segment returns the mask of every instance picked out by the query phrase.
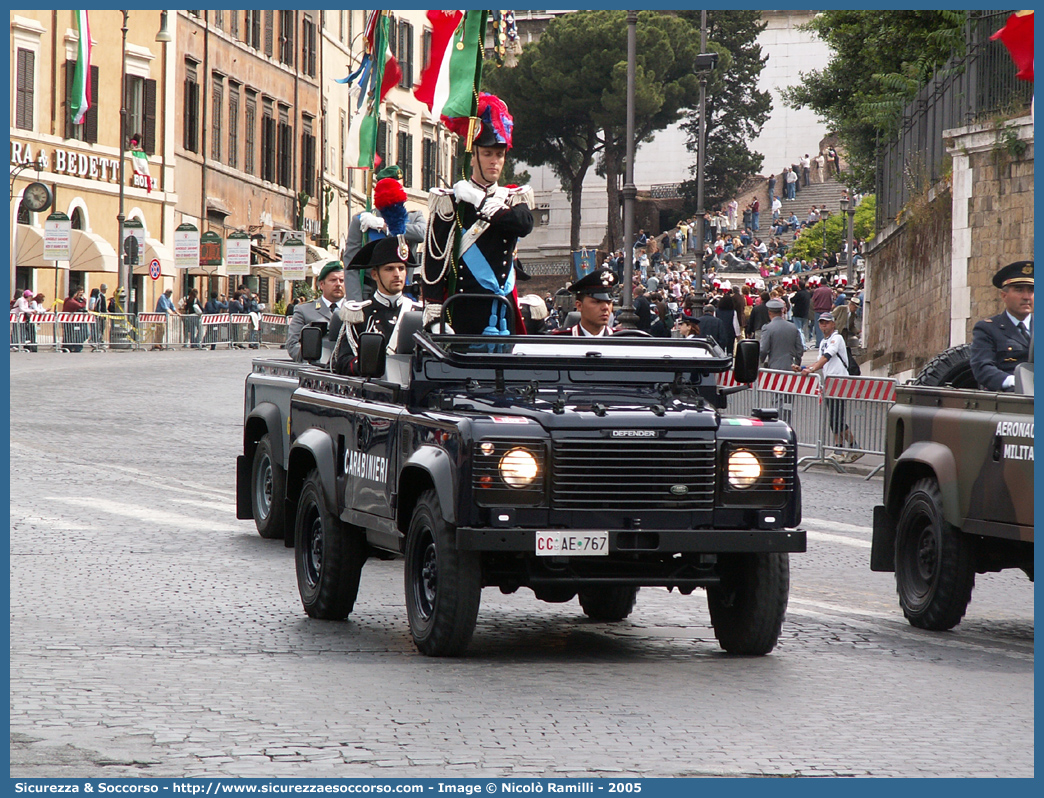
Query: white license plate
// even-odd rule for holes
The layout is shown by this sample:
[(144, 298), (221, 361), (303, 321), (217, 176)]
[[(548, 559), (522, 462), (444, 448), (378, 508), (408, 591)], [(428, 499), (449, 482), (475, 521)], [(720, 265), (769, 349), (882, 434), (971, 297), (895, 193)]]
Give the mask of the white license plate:
[(536, 556), (608, 556), (608, 533), (604, 531), (572, 530), (536, 531)]

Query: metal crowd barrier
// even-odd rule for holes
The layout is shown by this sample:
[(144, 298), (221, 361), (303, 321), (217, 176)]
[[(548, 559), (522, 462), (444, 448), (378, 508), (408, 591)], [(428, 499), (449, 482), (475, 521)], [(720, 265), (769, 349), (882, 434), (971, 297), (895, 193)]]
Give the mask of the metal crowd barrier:
[[(791, 371), (760, 370), (756, 387), (729, 396), (727, 413), (748, 416), (754, 407), (775, 407), (779, 412), (779, 417), (794, 429), (799, 446), (814, 451), (798, 460), (805, 470), (815, 463), (828, 464), (843, 474), (841, 465), (826, 455), (835, 452), (854, 452), (884, 456), (887, 431), (887, 414), (895, 399), (896, 380), (889, 378), (867, 377), (824, 377), (820, 374), (801, 375)], [(858, 446), (838, 446), (830, 426), (833, 401), (842, 402), (844, 420)], [(725, 388), (736, 384), (731, 370), (717, 376), (718, 385)], [(864, 479), (869, 479), (884, 467), (880, 463)]]
[(278, 348), (285, 345), (289, 323), (288, 317), (274, 314), (262, 314), (260, 318), (260, 345), (271, 348)]
[(813, 456), (800, 458), (799, 465), (807, 461), (823, 460), (821, 429), (821, 400), (822, 374), (801, 375), (792, 371), (766, 370), (760, 370), (757, 386), (752, 392), (754, 396), (754, 407), (775, 407), (779, 412), (779, 417), (794, 429), (799, 447), (812, 448), (816, 451)]
[[(823, 401), (822, 430), (823, 449), (837, 452), (844, 451), (884, 455), (886, 442), (888, 409), (895, 403), (895, 379), (857, 376), (842, 377), (827, 377), (824, 382), (823, 395), (825, 399), (841, 402), (844, 409), (844, 422), (850, 429), (857, 446), (845, 449), (838, 447), (834, 442), (834, 432), (829, 428), (830, 420), (829, 402)], [(883, 468), (883, 463), (871, 471), (867, 479)]]

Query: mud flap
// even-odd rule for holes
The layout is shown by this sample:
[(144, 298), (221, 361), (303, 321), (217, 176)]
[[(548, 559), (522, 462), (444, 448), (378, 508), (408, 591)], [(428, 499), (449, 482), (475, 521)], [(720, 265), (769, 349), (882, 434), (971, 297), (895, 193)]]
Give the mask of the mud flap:
[(251, 484), (250, 486), (252, 462), (246, 455), (238, 455), (236, 465), (236, 518), (243, 520), (253, 520), (251, 498)]
[(873, 508), (873, 525), (870, 570), (882, 572), (895, 572), (895, 542), (896, 530), (885, 506), (879, 505)]

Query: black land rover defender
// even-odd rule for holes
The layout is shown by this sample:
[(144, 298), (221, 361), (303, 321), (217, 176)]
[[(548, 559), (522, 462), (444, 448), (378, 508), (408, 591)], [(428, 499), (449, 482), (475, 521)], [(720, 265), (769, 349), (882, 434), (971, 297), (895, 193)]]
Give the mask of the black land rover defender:
[[(300, 596), (308, 616), (342, 620), (352, 611), (366, 557), (404, 555), (405, 600), (411, 633), (419, 651), (434, 656), (464, 654), (475, 628), (483, 586), (495, 586), (507, 594), (526, 586), (545, 602), (567, 602), (578, 596), (583, 612), (596, 621), (620, 621), (632, 611), (639, 587), (660, 586), (686, 594), (706, 587), (712, 625), (721, 648), (735, 654), (767, 654), (778, 640), (790, 590), (788, 553), (805, 551), (794, 432), (770, 408), (745, 419), (722, 414), (728, 393), (742, 388), (719, 388), (714, 377), (734, 361), (708, 339), (659, 339), (629, 335), (594, 338), (547, 336), (476, 337), (418, 332), (400, 340), (399, 354), (385, 356), (382, 336), (363, 333), (359, 356), (360, 377), (339, 376), (317, 367), (301, 367), (289, 404), (288, 448), (276, 483), (285, 494), (281, 517), (286, 545), (294, 547)], [(257, 456), (274, 458), (248, 408), (238, 481), (238, 517), (251, 518)], [(741, 342), (734, 369), (738, 383), (757, 377), (757, 343)], [(249, 406), (252, 381), (274, 385), (266, 361), (258, 360), (246, 386)]]

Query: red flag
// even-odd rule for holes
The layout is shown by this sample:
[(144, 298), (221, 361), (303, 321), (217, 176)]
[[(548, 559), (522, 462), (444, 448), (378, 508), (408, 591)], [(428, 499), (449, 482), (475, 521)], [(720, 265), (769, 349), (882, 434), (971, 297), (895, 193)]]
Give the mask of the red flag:
[(1023, 80), (1034, 81), (1034, 12), (1030, 10), (1016, 12), (1009, 17), (1005, 26), (991, 36), (991, 40), (1000, 39), (1008, 50), (1018, 70), (1016, 77)]

